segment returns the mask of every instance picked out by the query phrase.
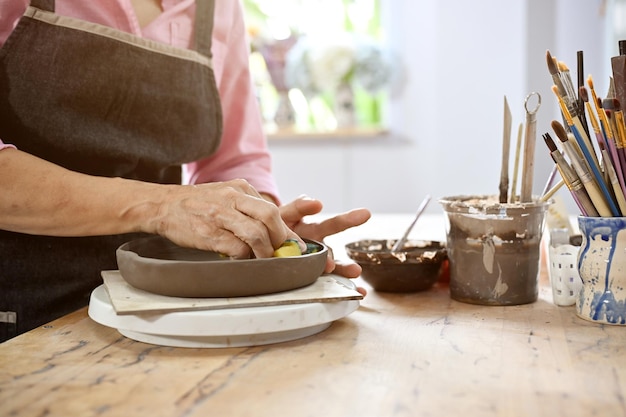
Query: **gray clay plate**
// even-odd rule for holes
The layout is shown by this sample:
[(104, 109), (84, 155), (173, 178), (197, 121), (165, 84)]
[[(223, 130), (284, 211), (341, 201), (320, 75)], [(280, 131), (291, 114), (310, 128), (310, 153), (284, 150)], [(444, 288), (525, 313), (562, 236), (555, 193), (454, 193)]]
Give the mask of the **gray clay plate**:
[(131, 241), (120, 246), (116, 252), (118, 267), (123, 278), (133, 287), (157, 294), (178, 297), (192, 297), (196, 298), (253, 296), (291, 290), (312, 284), (324, 271), (328, 249), (321, 243), (305, 239), (305, 241), (319, 247), (319, 251), (294, 257), (234, 260), (222, 257), (219, 253), (181, 247), (160, 236), (152, 236)]

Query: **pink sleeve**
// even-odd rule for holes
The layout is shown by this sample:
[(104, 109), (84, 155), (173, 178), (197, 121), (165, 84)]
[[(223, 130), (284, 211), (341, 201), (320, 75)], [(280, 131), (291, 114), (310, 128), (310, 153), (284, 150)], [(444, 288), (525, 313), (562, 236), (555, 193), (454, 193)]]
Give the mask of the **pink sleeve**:
[[(0, 0), (0, 19), (0, 48), (13, 30), (19, 19), (24, 12), (28, 4), (28, 0)], [(10, 144), (5, 144), (0, 138), (0, 150), (8, 148), (15, 148), (15, 146)]]
[(10, 144), (4, 144), (1, 139), (0, 142), (0, 150), (7, 148), (15, 148), (15, 146)]
[(29, 0), (0, 0), (0, 46), (2, 46), (11, 32), (12, 32), (18, 21), (26, 9), (29, 3)]
[(268, 149), (258, 105), (249, 71), (249, 47), (243, 19), (243, 14), (240, 1), (216, 2), (215, 23), (212, 46), (214, 67), (223, 110), (224, 129), (221, 144), (217, 152), (211, 157), (186, 165), (190, 183), (199, 183), (230, 180), (240, 178), (245, 179), (259, 191), (270, 194), (278, 201), (279, 196), (277, 186), (271, 172), (271, 159)]

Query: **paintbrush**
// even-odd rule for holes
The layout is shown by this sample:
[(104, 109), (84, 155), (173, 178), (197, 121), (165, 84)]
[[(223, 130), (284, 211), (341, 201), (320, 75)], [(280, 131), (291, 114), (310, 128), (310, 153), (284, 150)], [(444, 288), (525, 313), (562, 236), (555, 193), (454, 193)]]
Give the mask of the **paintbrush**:
[(610, 196), (607, 189), (605, 193), (601, 188), (601, 183), (606, 188), (604, 181), (600, 176), (600, 185), (592, 176), (589, 170), (588, 165), (584, 159), (580, 157), (569, 139), (569, 136), (565, 129), (558, 121), (553, 120), (551, 125), (557, 136), (563, 145), (563, 147), (570, 160), (573, 167), (599, 215), (605, 217), (618, 216), (616, 206), (614, 210), (610, 207), (607, 197)]
[(542, 196), (547, 194), (554, 182), (555, 176), (556, 178), (556, 173), (558, 172), (557, 165), (555, 164), (548, 177), (545, 184), (541, 194)]
[[(624, 160), (624, 154), (623, 149), (621, 159), (617, 147), (615, 140), (607, 140), (604, 135), (600, 125), (589, 102), (589, 99), (586, 88), (583, 86), (579, 88), (580, 95), (585, 105), (599, 146), (603, 155), (603, 160), (607, 160), (609, 161), (604, 163), (607, 165), (606, 173), (611, 177), (610, 169), (613, 169), (617, 177), (621, 192), (622, 195), (626, 194), (626, 184), (622, 164), (622, 160)], [(620, 210), (624, 213), (624, 211), (620, 206)], [(607, 167), (609, 163), (611, 167)], [(618, 204), (620, 202), (618, 198)]]
[(616, 142), (621, 144), (623, 148), (626, 143), (626, 133), (624, 121), (624, 117), (623, 112), (621, 108), (621, 104), (619, 100), (615, 98), (610, 98), (602, 100), (602, 108), (604, 108), (612, 111), (612, 112), (615, 117), (615, 132), (617, 133), (616, 138)]
[(576, 173), (571, 167), (557, 147), (549, 133), (545, 133), (543, 137), (552, 157), (561, 176), (582, 214), (586, 216), (597, 216), (599, 215), (594, 205)]
[(577, 51), (577, 87), (578, 99), (576, 103), (578, 108), (578, 112), (583, 126), (588, 136), (590, 136), (589, 128), (587, 122), (584, 102), (581, 96), (580, 92), (580, 88), (584, 86), (584, 60), (583, 51)]
[(546, 60), (548, 69), (553, 81), (554, 85), (556, 85), (558, 89), (560, 96), (565, 96), (566, 92), (559, 75), (559, 71), (557, 62), (555, 58), (551, 54), (549, 50), (546, 53)]
[(565, 183), (563, 179), (561, 179), (556, 185), (545, 192), (540, 196), (539, 200), (543, 202), (547, 202)]
[(589, 116), (594, 133), (600, 150), (604, 149), (608, 149), (610, 150), (600, 126), (598, 120), (595, 115), (592, 107), (590, 102), (587, 90), (585, 86), (581, 86), (579, 89), (579, 95), (584, 105)]
[[(534, 158), (536, 138), (536, 114), (540, 107), (541, 103), (541, 96), (535, 92), (531, 92), (525, 99), (524, 105), (526, 113), (524, 142), (524, 146), (522, 176), (522, 181), (520, 195), (520, 202), (532, 202), (532, 190), (534, 171)], [(534, 96), (538, 97), (536, 105), (532, 110), (528, 108), (529, 100)]]
[(624, 175), (624, 169), (626, 166), (626, 132), (624, 126), (624, 117), (619, 100), (612, 98), (602, 100), (599, 104), (604, 111), (611, 129), (614, 135), (614, 139), (617, 149), (617, 153), (622, 170), (622, 175)]
[(577, 95), (574, 88), (569, 68), (567, 66), (563, 61), (559, 61), (558, 64), (559, 72), (559, 76), (565, 92), (565, 94), (560, 96), (564, 101), (572, 117), (579, 116), (580, 111), (577, 105), (578, 100)]
[(504, 96), (504, 107), (503, 130), (502, 159), (500, 180), (499, 189), (500, 193), (499, 198), (499, 203), (507, 203), (508, 199), (509, 175), (509, 170), (508, 163), (509, 165), (510, 142), (512, 117), (506, 96)]
[[(551, 55), (550, 51), (548, 49), (546, 52), (546, 60), (547, 66), (553, 82), (556, 87), (557, 87), (558, 91), (558, 95), (561, 97), (566, 97), (567, 93), (564, 86), (561, 78), (557, 59)], [(563, 120), (564, 125), (567, 126), (564, 119)]]
[(605, 148), (602, 152), (604, 164), (605, 164), (605, 171), (608, 173), (609, 179), (613, 189), (615, 198), (622, 216), (626, 213), (626, 199), (615, 170), (610, 160), (608, 153)]
[(522, 139), (523, 125), (524, 124), (520, 123), (518, 129), (516, 144), (516, 149), (514, 161), (513, 177), (512, 182), (512, 188), (510, 198), (510, 202), (512, 203), (516, 202), (516, 190), (518, 179), (519, 166), (521, 147)]
[[(595, 91), (593, 79), (590, 74), (587, 79), (589, 90), (591, 94), (591, 101), (594, 104), (601, 128), (604, 134), (605, 140), (608, 146), (609, 150), (615, 149), (614, 157), (621, 167), (625, 185), (626, 183), (626, 165), (624, 162), (624, 153), (618, 151), (619, 147), (612, 127), (606, 112), (602, 107), (602, 102), (598, 97)], [(626, 185), (625, 186), (624, 190), (626, 193)]]
[[(557, 97), (562, 114), (565, 119), (567, 124), (574, 135), (580, 149), (582, 155), (589, 165), (591, 172), (600, 186), (603, 192), (607, 193), (606, 197), (608, 198), (608, 190), (604, 181), (601, 173), (599, 161), (596, 155), (595, 150), (589, 138), (580, 124), (580, 119), (571, 116), (562, 98), (558, 96), (556, 89), (553, 85), (553, 91)], [(606, 187), (602, 187), (603, 183)]]
[[(622, 169), (622, 174), (626, 184), (626, 142), (624, 138), (623, 130), (620, 131), (616, 122), (616, 116), (614, 113), (614, 102), (610, 99), (602, 100), (598, 98), (597, 103), (598, 108), (602, 110), (604, 117), (606, 121), (607, 129), (611, 133), (612, 137), (609, 143), (614, 143), (619, 163)], [(603, 107), (606, 105), (607, 108)]]
[(604, 130), (604, 134), (607, 139), (613, 139), (613, 134), (609, 124), (607, 120), (606, 115), (601, 106), (601, 102), (598, 97), (595, 91), (593, 79), (591, 75), (588, 75), (587, 81), (591, 95), (591, 101), (594, 105), (596, 109), (597, 114), (601, 124)]

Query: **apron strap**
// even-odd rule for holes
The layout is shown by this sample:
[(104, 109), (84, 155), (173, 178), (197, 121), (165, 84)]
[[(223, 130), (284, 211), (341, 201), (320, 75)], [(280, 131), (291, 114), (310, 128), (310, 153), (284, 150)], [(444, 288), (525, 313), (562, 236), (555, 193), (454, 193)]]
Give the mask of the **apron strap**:
[(30, 5), (39, 9), (51, 12), (54, 12), (55, 8), (55, 0), (31, 0)]
[[(212, 57), (211, 50), (212, 33), (214, 24), (214, 16), (215, 0), (196, 0), (195, 33), (195, 47), (196, 51), (208, 57)], [(31, 0), (31, 6), (50, 12), (55, 12), (55, 0)]]
[[(212, 57), (211, 48), (211, 44), (214, 21), (214, 16), (215, 0), (196, 0), (195, 31), (195, 48), (197, 52), (208, 57)], [(54, 0), (46, 0), (50, 1), (54, 2)]]

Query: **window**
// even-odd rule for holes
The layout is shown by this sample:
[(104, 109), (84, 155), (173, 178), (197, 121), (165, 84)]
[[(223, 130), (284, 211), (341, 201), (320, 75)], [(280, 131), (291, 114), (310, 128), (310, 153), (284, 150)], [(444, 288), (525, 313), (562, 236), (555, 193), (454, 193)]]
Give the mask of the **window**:
[(398, 60), (383, 47), (379, 11), (379, 0), (244, 0), (247, 27), (251, 40), (251, 67), (263, 115), (269, 130), (286, 129), (301, 131), (331, 131), (340, 128), (380, 128), (384, 124), (380, 108), (385, 105), (387, 92), (398, 75)]

